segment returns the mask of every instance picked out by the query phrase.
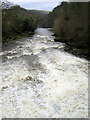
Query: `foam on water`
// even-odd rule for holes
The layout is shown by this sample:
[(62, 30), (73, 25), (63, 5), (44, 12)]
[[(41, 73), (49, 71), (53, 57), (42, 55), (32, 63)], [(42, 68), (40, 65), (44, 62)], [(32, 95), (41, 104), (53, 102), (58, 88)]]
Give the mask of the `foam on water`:
[(37, 28), (35, 35), (31, 38), (27, 38), (26, 37), (24, 41), (20, 40), (17, 40), (18, 46), (17, 46), (11, 50), (3, 51), (5, 52), (0, 53), (0, 55), (4, 56), (2, 66), (0, 66), (0, 73), (2, 77), (1, 90), (1, 97), (0, 95), (1, 100), (0, 104), (2, 104), (2, 117), (5, 118), (59, 118), (84, 118), (88, 117), (88, 63), (89, 62), (84, 59), (78, 58), (70, 54), (66, 53), (63, 49), (64, 45), (61, 43), (55, 43), (53, 39), (53, 37), (51, 37), (52, 33), (47, 29), (39, 28), (38, 30)]

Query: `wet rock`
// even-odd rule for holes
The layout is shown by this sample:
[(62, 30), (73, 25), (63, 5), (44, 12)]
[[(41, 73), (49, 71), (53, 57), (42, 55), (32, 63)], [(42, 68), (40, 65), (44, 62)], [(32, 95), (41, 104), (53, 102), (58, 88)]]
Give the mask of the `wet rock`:
[(60, 42), (60, 38), (58, 37), (57, 37), (53, 40), (56, 42)]
[(32, 79), (32, 77), (31, 76), (27, 76), (25, 80), (26, 81), (31, 81)]
[(28, 38), (29, 37), (31, 36), (35, 33), (33, 32), (29, 32)]
[(46, 51), (46, 48), (42, 48), (42, 51)]
[(1, 90), (4, 90), (8, 88), (8, 86), (4, 86), (4, 88), (3, 86)]

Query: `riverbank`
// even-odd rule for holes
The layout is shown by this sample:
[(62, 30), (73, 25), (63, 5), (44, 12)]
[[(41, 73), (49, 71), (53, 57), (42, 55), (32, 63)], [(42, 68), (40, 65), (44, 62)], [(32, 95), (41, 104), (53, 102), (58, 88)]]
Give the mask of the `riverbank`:
[[(66, 44), (65, 47), (64, 51), (65, 50), (67, 52), (71, 53), (76, 56), (82, 58), (86, 58), (84, 59), (90, 60), (90, 57), (88, 55), (88, 47), (87, 46), (83, 48), (84, 47), (80, 46), (78, 48), (78, 44), (70, 43), (72, 41), (68, 40), (65, 40), (65, 41), (59, 38), (61, 37), (59, 37), (57, 38), (54, 33), (55, 38), (54, 41), (57, 42), (61, 42)], [(68, 41), (68, 42), (67, 43), (67, 41)]]
[(62, 2), (61, 5), (59, 5), (55, 8), (53, 10), (49, 15), (48, 24), (51, 24), (49, 25), (53, 28), (55, 35), (55, 41), (57, 42), (61, 42), (66, 44), (65, 50), (75, 55), (83, 58), (90, 59), (90, 57), (88, 55), (88, 50), (89, 52), (88, 45), (89, 34), (88, 29), (89, 26), (88, 21), (88, 11), (90, 7), (89, 6), (90, 2)]
[(88, 55), (88, 49), (87, 48), (85, 49), (78, 49), (78, 48), (67, 45), (66, 46), (64, 50), (70, 53), (71, 53), (76, 56), (82, 58), (86, 58), (84, 59), (90, 60), (90, 57)]
[(24, 35), (24, 37), (28, 35), (29, 34), (35, 33), (34, 32), (34, 31), (37, 27), (37, 25), (36, 20), (30, 12), (30, 11), (27, 10), (19, 6), (14, 6), (8, 9), (2, 9), (2, 41), (3, 43), (7, 43), (9, 41), (14, 40), (22, 36), (23, 37)]
[(16, 34), (12, 36), (9, 36), (9, 38), (5, 37), (7, 38), (2, 38), (2, 42), (4, 46), (5, 45), (14, 40), (19, 39), (25, 37), (31, 37), (34, 33), (34, 31), (30, 32), (25, 32), (21, 34), (16, 35), (18, 34)]

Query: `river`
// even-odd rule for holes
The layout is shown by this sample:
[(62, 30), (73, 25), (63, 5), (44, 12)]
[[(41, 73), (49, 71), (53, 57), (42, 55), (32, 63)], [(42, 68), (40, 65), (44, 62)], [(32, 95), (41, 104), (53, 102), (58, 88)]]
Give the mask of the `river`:
[(75, 56), (64, 51), (64, 44), (56, 42), (54, 42), (54, 38), (52, 35), (53, 33), (48, 29), (42, 28), (38, 28), (33, 36), (34, 37), (30, 37), (14, 40), (14, 42), (10, 43), (9, 48), (7, 45), (4, 49), (0, 54), (1, 57), (2, 55), (2, 63), (0, 66), (0, 76), (2, 80), (0, 87), (1, 89), (1, 97), (0, 95), (1, 103), (0, 101), (1, 109), (1, 116), (4, 118), (84, 118), (88, 117), (88, 61), (84, 59), (76, 57)]

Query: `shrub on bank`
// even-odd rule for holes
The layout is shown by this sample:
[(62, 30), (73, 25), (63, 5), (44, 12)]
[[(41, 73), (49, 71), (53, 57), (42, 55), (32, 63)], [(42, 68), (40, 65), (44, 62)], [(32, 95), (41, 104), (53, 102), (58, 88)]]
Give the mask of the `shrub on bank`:
[(10, 39), (16, 36), (20, 36), (20, 34), (27, 32), (33, 32), (36, 27), (37, 27), (36, 22), (36, 21), (32, 15), (28, 12), (29, 11), (22, 8), (19, 6), (14, 6), (8, 9), (3, 9), (2, 12), (2, 32), (3, 42), (4, 42), (8, 39)]

